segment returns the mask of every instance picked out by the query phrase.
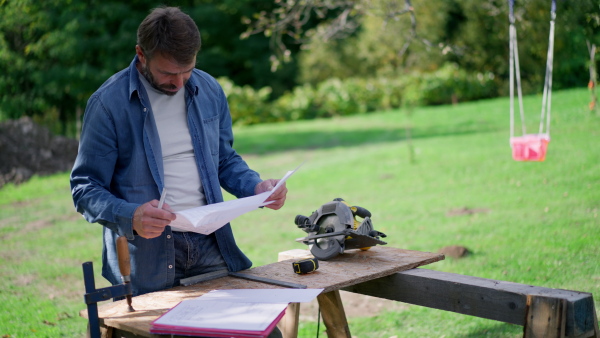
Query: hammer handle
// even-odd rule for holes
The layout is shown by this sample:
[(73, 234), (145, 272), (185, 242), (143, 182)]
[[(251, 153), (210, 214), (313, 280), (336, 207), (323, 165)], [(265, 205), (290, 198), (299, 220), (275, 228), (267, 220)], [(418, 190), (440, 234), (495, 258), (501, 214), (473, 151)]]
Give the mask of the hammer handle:
[(119, 236), (116, 241), (118, 261), (119, 263), (119, 268), (122, 276), (129, 276), (131, 271), (130, 262), (130, 257), (127, 238), (124, 236)]

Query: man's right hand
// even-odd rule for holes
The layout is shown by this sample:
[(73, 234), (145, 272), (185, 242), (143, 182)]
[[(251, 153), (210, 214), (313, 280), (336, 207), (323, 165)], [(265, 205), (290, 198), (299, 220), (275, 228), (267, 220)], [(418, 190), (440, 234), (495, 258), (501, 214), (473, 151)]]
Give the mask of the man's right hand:
[(158, 209), (159, 200), (153, 200), (140, 206), (135, 210), (133, 220), (133, 228), (137, 233), (140, 236), (148, 239), (160, 236), (163, 232), (166, 226), (170, 224), (176, 217), (169, 206), (165, 203), (162, 209)]

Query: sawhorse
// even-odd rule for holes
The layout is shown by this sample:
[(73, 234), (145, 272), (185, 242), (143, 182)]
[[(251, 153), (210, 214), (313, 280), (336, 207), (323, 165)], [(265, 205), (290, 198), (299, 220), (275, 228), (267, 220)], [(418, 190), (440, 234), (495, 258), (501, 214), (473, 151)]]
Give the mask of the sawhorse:
[[(462, 275), (419, 268), (399, 272), (386, 276), (342, 288), (342, 290), (370, 296), (459, 313), (524, 326), (524, 337), (591, 337), (600, 338), (600, 333), (592, 293), (547, 288)], [(351, 337), (339, 291), (336, 290), (319, 295), (318, 300), (328, 337)], [(286, 316), (279, 326), (286, 338), (297, 337), (300, 304), (290, 304)], [(310, 251), (297, 249), (279, 253), (279, 260), (296, 259), (310, 257)]]

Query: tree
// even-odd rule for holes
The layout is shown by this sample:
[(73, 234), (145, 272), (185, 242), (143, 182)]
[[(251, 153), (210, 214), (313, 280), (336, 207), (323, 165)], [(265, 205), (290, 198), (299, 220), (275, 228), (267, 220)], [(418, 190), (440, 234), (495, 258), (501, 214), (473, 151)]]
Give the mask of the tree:
[(288, 63), (276, 73), (271, 73), (269, 58), (271, 54), (269, 39), (259, 35), (253, 36), (247, 39), (241, 39), (240, 36), (246, 28), (242, 18), (250, 16), (256, 11), (272, 11), (276, 5), (271, 1), (257, 0), (235, 0), (205, 1), (173, 1), (195, 20), (201, 32), (203, 47), (197, 58), (197, 66), (216, 77), (228, 77), (240, 86), (249, 85), (256, 89), (268, 86), (272, 88), (272, 96), (277, 97), (297, 85), (294, 80), (297, 69), (295, 59)]
[[(373, 22), (379, 22), (383, 32), (388, 31), (397, 38), (402, 36), (402, 42), (399, 46), (395, 46), (395, 54), (399, 57), (403, 57), (412, 43), (418, 42), (429, 48), (433, 48), (442, 50), (450, 47), (443, 40), (433, 43), (417, 30), (417, 17), (411, 0), (306, 0), (302, 1), (288, 0), (277, 0), (279, 7), (271, 12), (260, 12), (256, 14), (254, 21), (248, 20), (248, 29), (244, 36), (247, 37), (254, 34), (262, 33), (271, 38), (271, 44), (274, 50), (272, 60), (275, 68), (283, 62), (290, 60), (291, 52), (289, 47), (290, 43), (297, 43), (302, 45), (306, 48), (310, 48), (310, 43), (321, 42), (329, 42), (354, 36), (358, 29)], [(313, 29), (306, 24), (315, 20), (321, 23)], [(444, 2), (442, 7), (452, 6), (456, 4), (454, 0)], [(405, 15), (404, 25), (396, 26), (394, 22), (398, 22)], [(445, 13), (444, 9), (439, 7), (439, 2), (434, 9), (441, 13)], [(423, 2), (420, 6), (427, 7), (427, 2)], [(375, 18), (374, 21), (368, 18)]]
[(426, 1), (414, 1), (405, 4), (416, 4), (408, 12), (396, 11), (385, 16), (383, 10), (378, 10), (363, 17), (355, 33), (343, 40), (336, 40), (325, 43), (321, 40), (314, 39), (307, 42), (306, 53), (302, 52), (299, 56), (301, 81), (316, 83), (328, 77), (396, 77), (408, 72), (429, 72), (440, 68), (451, 56), (461, 53), (452, 37), (461, 26), (460, 18), (452, 15), (452, 8), (457, 4), (453, 1), (436, 2)]
[[(409, 71), (427, 72), (436, 69), (446, 62), (451, 62), (468, 71), (494, 74), (499, 82), (508, 79), (508, 0), (345, 0), (279, 0), (275, 11), (258, 13), (254, 20), (250, 21), (246, 35), (262, 33), (271, 38), (276, 63), (285, 61), (292, 54), (288, 46), (292, 43), (298, 43), (314, 55), (301, 52), (301, 78), (309, 82), (317, 82), (328, 76), (343, 77), (387, 74), (397, 76)], [(586, 38), (598, 44), (600, 9), (597, 0), (559, 1), (557, 9), (554, 82), (556, 88), (579, 86), (587, 81), (587, 56)], [(528, 92), (540, 91), (543, 81), (547, 50), (551, 0), (517, 0), (516, 11), (524, 88)], [(316, 29), (304, 25), (310, 20), (320, 20)]]
[[(125, 2), (113, 0), (0, 0), (0, 98), (0, 120), (29, 116), (51, 128), (53, 132), (70, 135), (76, 135), (77, 112), (83, 110), (90, 95), (107, 79), (113, 74), (128, 66), (134, 56), (137, 30), (139, 24), (151, 9), (163, 4), (154, 0), (133, 0)], [(202, 0), (166, 1), (166, 5), (179, 6), (195, 20), (202, 34), (203, 47), (198, 57), (197, 66), (216, 77), (227, 76), (240, 85), (250, 85), (256, 88), (271, 85), (276, 96), (293, 87), (296, 68), (293, 63), (286, 65), (282, 72), (273, 75), (269, 71), (269, 58), (270, 52), (268, 40), (260, 35), (241, 41), (240, 36), (245, 28), (240, 19), (255, 10), (272, 10), (273, 3), (257, 0), (230, 0), (224, 1)]]
[(4, 19), (0, 24), (0, 66), (3, 70), (0, 75), (0, 118), (17, 118), (21, 116), (32, 116), (38, 121), (52, 127), (53, 131), (73, 135), (76, 111), (83, 108), (87, 99), (100, 84), (116, 71), (126, 66), (132, 57), (136, 29), (144, 13), (134, 7), (140, 3), (132, 2), (127, 4), (93, 1), (94, 11), (89, 10), (90, 5), (82, 1), (54, 0), (48, 1), (22, 0), (20, 1), (5, 1), (0, 8), (0, 15)]

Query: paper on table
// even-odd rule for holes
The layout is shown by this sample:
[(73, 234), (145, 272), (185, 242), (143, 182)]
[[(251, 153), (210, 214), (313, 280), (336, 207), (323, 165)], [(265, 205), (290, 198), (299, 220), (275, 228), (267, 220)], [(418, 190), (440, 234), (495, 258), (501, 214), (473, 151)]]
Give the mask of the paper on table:
[(287, 303), (247, 303), (219, 301), (206, 301), (199, 299), (193, 299), (191, 300), (184, 300), (175, 307), (153, 322), (153, 328), (165, 330), (168, 329), (182, 330), (195, 328), (199, 329), (237, 331), (265, 331), (273, 322), (287, 307)]
[(287, 172), (284, 176), (272, 190), (253, 196), (224, 202), (207, 205), (176, 212), (177, 218), (171, 222), (171, 225), (184, 230), (195, 232), (207, 235), (217, 230), (235, 218), (260, 207), (272, 203), (272, 201), (265, 202), (271, 194), (272, 194), (294, 173), (298, 170), (300, 166), (295, 169)]
[(241, 289), (219, 290), (214, 290), (199, 297), (204, 300), (213, 300), (217, 301), (222, 300), (234, 302), (257, 303), (289, 303), (310, 302), (325, 289), (321, 288), (319, 289)]
[(276, 323), (281, 319), (289, 302), (309, 302), (324, 290), (320, 289), (249, 289), (215, 290), (197, 298), (183, 301), (153, 322), (150, 332), (161, 334), (174, 334), (227, 337), (233, 336), (246, 337), (266, 337), (273, 329)]

